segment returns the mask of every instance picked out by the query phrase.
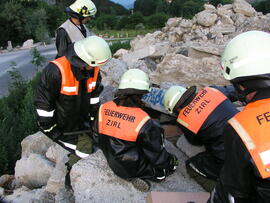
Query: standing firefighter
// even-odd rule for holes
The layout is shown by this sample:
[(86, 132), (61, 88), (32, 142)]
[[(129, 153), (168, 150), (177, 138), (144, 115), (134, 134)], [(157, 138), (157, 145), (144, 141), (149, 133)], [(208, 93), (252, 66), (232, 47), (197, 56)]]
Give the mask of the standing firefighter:
[(224, 166), (222, 170), (219, 183), (213, 191), (208, 202), (223, 203), (270, 203), (270, 140), (269, 136), (270, 132), (270, 55), (270, 34), (260, 31), (250, 31), (241, 34), (232, 39), (226, 46), (221, 59), (222, 70), (224, 77), (232, 83), (237, 91), (241, 100), (247, 104), (244, 109), (229, 120), (228, 125), (224, 133), (226, 156)]
[(110, 101), (100, 106), (99, 113), (96, 126), (99, 133), (97, 136), (99, 146), (102, 150), (107, 160), (110, 167), (114, 172), (118, 176), (125, 179), (130, 180), (137, 189), (143, 191), (148, 191), (150, 188), (150, 184), (147, 180), (159, 181), (164, 180), (167, 176), (175, 171), (178, 163), (177, 158), (173, 155), (169, 154), (164, 147), (164, 140), (163, 131), (160, 125), (156, 121), (152, 120), (146, 112), (142, 110), (143, 104), (141, 100), (142, 95), (149, 92), (149, 78), (144, 72), (138, 69), (130, 69), (122, 75), (118, 89), (117, 96), (113, 101)]
[(192, 157), (186, 161), (187, 170), (191, 177), (195, 179), (200, 184), (208, 191), (211, 191), (219, 178), (219, 174), (224, 162), (225, 157), (223, 137), (222, 135), (224, 127), (227, 121), (234, 116), (237, 112), (235, 107), (223, 93), (214, 88), (207, 87), (202, 89), (198, 92), (196, 92), (196, 87), (193, 86), (187, 89), (181, 86), (171, 86), (166, 92), (164, 96), (164, 106), (169, 112), (178, 116), (177, 121), (185, 136), (190, 143), (196, 145), (204, 145), (206, 150)]
[(38, 124), (42, 132), (54, 141), (59, 144), (72, 153), (69, 158), (68, 169), (81, 158), (87, 157), (92, 151), (92, 141), (91, 134), (79, 134), (75, 132), (91, 129), (89, 123), (91, 118), (96, 114), (99, 106), (99, 95), (103, 88), (99, 71), (99, 66), (104, 65), (111, 57), (111, 52), (107, 43), (100, 37), (92, 36), (77, 42), (73, 45), (69, 47), (67, 55), (51, 61), (43, 71), (35, 99), (35, 105), (37, 113)]
[(57, 54), (56, 58), (66, 55), (68, 48), (68, 46), (75, 42), (83, 39), (94, 34), (87, 29), (88, 28), (84, 25), (87, 24), (91, 17), (95, 15), (97, 11), (95, 4), (90, 0), (76, 0), (73, 4), (66, 8), (66, 12), (71, 17), (68, 19), (57, 29), (56, 34), (56, 42)]

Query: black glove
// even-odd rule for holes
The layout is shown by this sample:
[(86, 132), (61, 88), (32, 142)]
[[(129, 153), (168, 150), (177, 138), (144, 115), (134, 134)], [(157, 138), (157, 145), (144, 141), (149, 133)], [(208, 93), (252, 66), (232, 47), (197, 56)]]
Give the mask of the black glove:
[(178, 159), (175, 155), (171, 155), (169, 166), (169, 171), (172, 173), (175, 171), (178, 165), (179, 164)]
[(57, 141), (62, 137), (63, 133), (57, 126), (55, 127), (49, 132), (44, 132), (45, 134), (46, 135), (51, 139), (54, 141)]

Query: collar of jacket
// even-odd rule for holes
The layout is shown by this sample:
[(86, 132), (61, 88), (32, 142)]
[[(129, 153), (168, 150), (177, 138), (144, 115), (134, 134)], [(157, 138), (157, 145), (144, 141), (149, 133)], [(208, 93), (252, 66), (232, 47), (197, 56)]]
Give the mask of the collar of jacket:
[(270, 98), (270, 88), (266, 88), (268, 89), (260, 89), (256, 94), (254, 97), (249, 103), (254, 102), (258, 100), (260, 100)]

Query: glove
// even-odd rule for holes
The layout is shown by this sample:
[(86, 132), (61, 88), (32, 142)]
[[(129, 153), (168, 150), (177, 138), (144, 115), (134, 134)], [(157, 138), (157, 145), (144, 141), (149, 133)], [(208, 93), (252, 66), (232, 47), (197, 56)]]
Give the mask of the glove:
[(171, 155), (171, 157), (169, 165), (169, 171), (172, 173), (175, 171), (178, 165), (179, 164), (178, 159), (175, 155)]
[(54, 141), (58, 141), (63, 135), (63, 133), (57, 126), (55, 127), (50, 131), (48, 132), (44, 132), (45, 134), (46, 135), (51, 139)]

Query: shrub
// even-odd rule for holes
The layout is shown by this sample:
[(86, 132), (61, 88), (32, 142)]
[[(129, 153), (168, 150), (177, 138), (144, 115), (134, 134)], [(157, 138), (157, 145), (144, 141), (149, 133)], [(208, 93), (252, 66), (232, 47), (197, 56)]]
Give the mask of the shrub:
[[(36, 88), (37, 82), (40, 77), (40, 73), (30, 82), (25, 81), (19, 73), (13, 69), (14, 70), (9, 72), (11, 80), (9, 91), (9, 95), (0, 99), (0, 176), (3, 174), (13, 174), (16, 161), (20, 158), (21, 151), (20, 144), (23, 139), (30, 134), (34, 133), (38, 130), (35, 119), (33, 100), (34, 96), (34, 92)], [(15, 67), (14, 63), (12, 66)]]
[(124, 43), (118, 42), (113, 43), (110, 47), (112, 54), (113, 54), (118, 50), (122, 48), (124, 49), (128, 49), (127, 50), (131, 48), (129, 40), (128, 42), (122, 42)]

